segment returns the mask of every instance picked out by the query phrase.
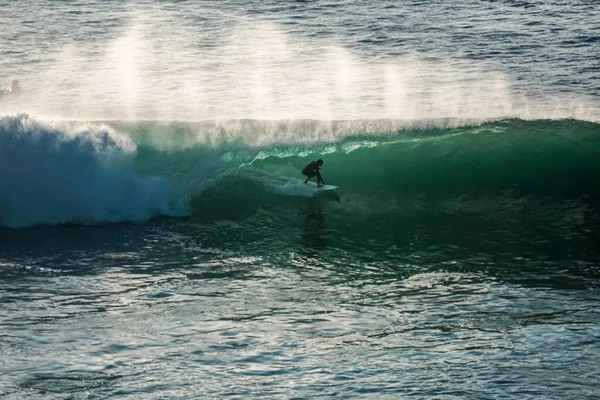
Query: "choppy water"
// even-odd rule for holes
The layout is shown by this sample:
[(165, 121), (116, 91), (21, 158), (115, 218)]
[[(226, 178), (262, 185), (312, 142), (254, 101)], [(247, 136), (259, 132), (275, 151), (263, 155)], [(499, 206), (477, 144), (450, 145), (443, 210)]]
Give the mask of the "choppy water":
[[(19, 78), (24, 93), (0, 99), (0, 395), (5, 398), (477, 398), (597, 398), (600, 369), (600, 213), (600, 83), (600, 8), (592, 1), (364, 2), (11, 2), (0, 3), (0, 83)], [(318, 193), (301, 182), (299, 172), (309, 160), (324, 159), (323, 177), (338, 190)]]

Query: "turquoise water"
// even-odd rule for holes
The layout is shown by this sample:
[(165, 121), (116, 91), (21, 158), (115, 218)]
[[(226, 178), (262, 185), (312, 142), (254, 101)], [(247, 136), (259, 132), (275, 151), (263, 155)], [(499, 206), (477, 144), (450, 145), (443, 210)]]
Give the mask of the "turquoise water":
[[(0, 83), (19, 79), (24, 93), (0, 99), (0, 398), (424, 398), (597, 398), (600, 373), (600, 244), (600, 127), (597, 4), (587, 1), (377, 2), (121, 2), (68, 1), (0, 4)], [(324, 159), (323, 178), (339, 189), (320, 193), (302, 183), (301, 167), (318, 158)]]

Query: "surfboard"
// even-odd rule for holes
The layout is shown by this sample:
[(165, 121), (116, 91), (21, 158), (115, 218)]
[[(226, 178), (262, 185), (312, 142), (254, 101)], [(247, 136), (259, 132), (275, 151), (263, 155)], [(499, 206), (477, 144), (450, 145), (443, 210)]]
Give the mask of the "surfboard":
[(314, 183), (309, 181), (308, 185), (310, 188), (316, 191), (325, 191), (334, 190), (338, 188), (338, 186), (332, 185), (324, 185), (320, 187), (316, 187), (318, 186)]
[(338, 186), (332, 185), (324, 185), (319, 188), (315, 188), (319, 191), (323, 191), (334, 190), (338, 188)]

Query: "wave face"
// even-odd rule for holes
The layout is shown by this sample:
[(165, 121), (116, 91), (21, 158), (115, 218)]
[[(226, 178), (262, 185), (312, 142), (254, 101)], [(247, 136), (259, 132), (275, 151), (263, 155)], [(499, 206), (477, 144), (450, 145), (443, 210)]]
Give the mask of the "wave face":
[(289, 149), (269, 151), (263, 159), (253, 162), (254, 166), (267, 170), (271, 170), (288, 165), (293, 165), (298, 169), (310, 159), (321, 158), (325, 161), (324, 175), (332, 182), (354, 192), (409, 193), (449, 193), (482, 192), (498, 189), (518, 188), (524, 191), (533, 191), (556, 194), (582, 194), (596, 191), (600, 169), (600, 125), (570, 120), (560, 121), (533, 121), (509, 120), (476, 126), (445, 129), (430, 128), (406, 130), (390, 136), (348, 138), (338, 143), (321, 147), (317, 146), (301, 149), (309, 155), (288, 155)]
[(80, 223), (102, 223), (145, 220), (156, 215), (183, 215), (185, 211), (181, 203), (176, 200), (168, 181), (159, 177), (140, 178), (132, 169), (135, 147), (129, 139), (118, 134), (108, 127), (92, 127), (73, 130), (66, 127), (54, 127), (34, 121), (25, 116), (0, 118), (0, 225), (13, 228), (43, 224)]
[[(163, 129), (156, 125), (137, 129), (138, 167), (146, 173), (166, 174), (180, 185), (187, 182), (186, 192), (193, 196), (199, 196), (235, 181), (238, 188), (248, 186), (248, 191), (262, 190), (265, 194), (314, 195), (313, 191), (299, 189), (300, 171), (307, 162), (320, 158), (324, 160), (323, 175), (328, 183), (339, 185), (341, 193), (350, 194), (372, 193), (387, 194), (483, 194), (500, 190), (517, 190), (521, 193), (574, 196), (596, 194), (600, 168), (600, 124), (573, 120), (549, 121), (504, 120), (469, 126), (445, 126), (430, 124), (402, 128), (390, 121), (376, 121), (356, 123), (343, 122), (331, 123), (326, 130), (318, 121), (306, 121), (279, 125), (249, 121), (232, 127), (206, 125), (188, 126), (175, 125), (170, 128), (168, 146), (157, 136), (152, 137), (148, 132)], [(232, 138), (239, 134), (258, 139), (256, 144)], [(263, 144), (267, 140), (259, 135), (270, 136), (275, 143)], [(223, 191), (225, 197), (234, 196), (234, 192)]]
[[(247, 120), (191, 123), (115, 122), (104, 125), (67, 125), (53, 128), (22, 116), (1, 119), (1, 225), (11, 227), (67, 223), (103, 223), (144, 220), (159, 215), (174, 216), (193, 215), (211, 219), (244, 218), (259, 210), (270, 209), (286, 215), (308, 198), (332, 199), (338, 217), (385, 218), (412, 213), (439, 213), (474, 212), (500, 216), (499, 203), (516, 212), (527, 205), (557, 204), (575, 199), (597, 202), (600, 167), (600, 124), (574, 120), (505, 120), (457, 127), (450, 121), (404, 126), (399, 121), (265, 121)], [(302, 181), (300, 171), (305, 164), (319, 158), (324, 160), (323, 176), (327, 183), (340, 186), (335, 192), (318, 194)]]

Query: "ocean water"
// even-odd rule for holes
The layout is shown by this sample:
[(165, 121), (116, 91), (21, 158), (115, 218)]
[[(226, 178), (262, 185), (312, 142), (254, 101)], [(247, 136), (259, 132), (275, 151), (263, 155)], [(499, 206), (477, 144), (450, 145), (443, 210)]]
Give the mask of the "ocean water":
[[(49, 1), (0, 1), (0, 84), (5, 88), (18, 78), (23, 92), (0, 97), (0, 399), (377, 398), (456, 399), (600, 399), (600, 4), (593, 0), (324, 1)], [(318, 158), (324, 159), (323, 179), (339, 189), (320, 193), (302, 182), (301, 167)]]

